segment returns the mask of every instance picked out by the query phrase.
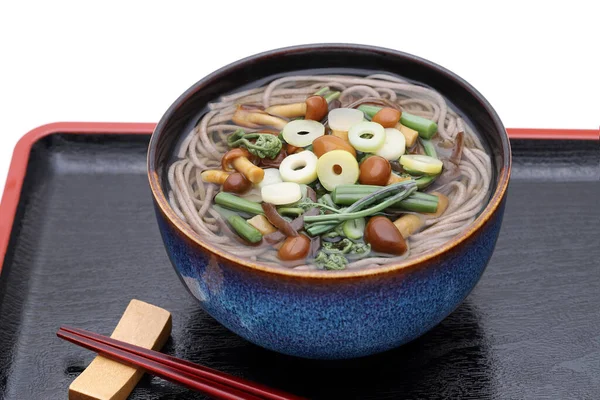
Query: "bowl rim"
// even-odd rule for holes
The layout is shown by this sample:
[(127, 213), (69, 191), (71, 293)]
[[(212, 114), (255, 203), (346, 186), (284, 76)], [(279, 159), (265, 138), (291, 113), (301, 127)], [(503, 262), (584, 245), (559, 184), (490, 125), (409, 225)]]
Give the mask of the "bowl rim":
[[(279, 48), (255, 54), (229, 64), (215, 71), (198, 81), (177, 98), (163, 115), (151, 135), (147, 156), (147, 172), (152, 194), (160, 212), (166, 217), (171, 224), (191, 242), (211, 254), (226, 260), (231, 263), (266, 273), (285, 277), (336, 280), (381, 275), (425, 265), (458, 246), (470, 238), (491, 218), (502, 203), (509, 183), (512, 159), (510, 143), (506, 130), (493, 107), (474, 87), (458, 75), (435, 63), (402, 51), (369, 45), (337, 43), (321, 43), (317, 44), (308, 44)], [(169, 204), (156, 171), (157, 166), (155, 162), (158, 140), (167, 123), (179, 107), (183, 103), (194, 93), (214, 81), (230, 70), (257, 63), (264, 59), (295, 53), (307, 52), (312, 50), (353, 51), (367, 51), (381, 53), (391, 57), (400, 57), (422, 65), (456, 82), (471, 94), (483, 107), (490, 116), (495, 127), (500, 133), (500, 140), (503, 151), (500, 172), (497, 177), (497, 186), (487, 205), (477, 218), (462, 232), (435, 250), (405, 261), (370, 269), (345, 270), (341, 271), (307, 271), (273, 267), (241, 258), (220, 249), (203, 240), (196, 232), (177, 216)]]

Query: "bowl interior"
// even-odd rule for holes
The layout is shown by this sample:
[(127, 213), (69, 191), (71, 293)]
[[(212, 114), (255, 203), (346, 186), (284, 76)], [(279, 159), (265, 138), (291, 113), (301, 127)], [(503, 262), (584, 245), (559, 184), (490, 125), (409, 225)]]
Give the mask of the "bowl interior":
[[(249, 87), (262, 85), (277, 77), (294, 74), (324, 74), (339, 73), (360, 75), (387, 72), (430, 86), (444, 96), (451, 106), (464, 116), (480, 135), (492, 154), (493, 170), (491, 200), (480, 216), (493, 211), (490, 206), (494, 199), (502, 194), (507, 183), (510, 164), (510, 146), (504, 127), (490, 104), (471, 86), (461, 78), (436, 64), (408, 54), (386, 49), (355, 45), (306, 45), (267, 52), (247, 58), (225, 67), (200, 80), (177, 99), (158, 123), (150, 143), (148, 162), (151, 183), (155, 197), (160, 206), (170, 208), (165, 199), (167, 166), (172, 160), (178, 143), (198, 122), (200, 118), (207, 110), (207, 104), (222, 95)], [(171, 219), (177, 218), (172, 211), (166, 214)], [(152, 174), (157, 178), (154, 184)]]

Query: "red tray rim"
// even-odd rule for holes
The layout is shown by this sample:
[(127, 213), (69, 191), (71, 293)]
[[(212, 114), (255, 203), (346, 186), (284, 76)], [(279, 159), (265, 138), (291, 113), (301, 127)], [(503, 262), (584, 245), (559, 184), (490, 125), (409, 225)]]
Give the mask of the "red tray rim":
[[(31, 149), (36, 142), (45, 137), (54, 134), (102, 134), (129, 135), (133, 134), (148, 135), (152, 133), (156, 125), (155, 123), (100, 122), (57, 122), (40, 126), (30, 131), (21, 138), (15, 147), (8, 173), (0, 206), (0, 274), (1, 274), (18, 205), (21, 191), (25, 177)], [(549, 140), (600, 140), (600, 129), (552, 129), (530, 128), (506, 128), (510, 139)]]

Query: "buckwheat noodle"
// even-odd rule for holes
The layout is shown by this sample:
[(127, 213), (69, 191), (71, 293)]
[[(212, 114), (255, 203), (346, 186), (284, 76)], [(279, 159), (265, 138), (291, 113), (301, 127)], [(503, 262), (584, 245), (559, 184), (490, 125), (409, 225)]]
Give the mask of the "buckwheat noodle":
[[(372, 97), (383, 98), (396, 104), (404, 111), (430, 119), (437, 123), (439, 139), (452, 145), (458, 132), (464, 132), (464, 147), (459, 166), (460, 175), (457, 179), (437, 187), (436, 191), (444, 193), (449, 199), (449, 206), (442, 216), (435, 218), (426, 218), (424, 228), (419, 232), (410, 236), (407, 241), (410, 250), (400, 257), (371, 257), (352, 262), (347, 265), (347, 269), (372, 268), (386, 264), (395, 263), (430, 251), (444, 244), (471, 224), (485, 206), (489, 195), (492, 173), (490, 157), (485, 151), (479, 138), (457, 113), (449, 108), (444, 98), (432, 89), (387, 74), (375, 74), (365, 77), (342, 75), (314, 75), (290, 76), (277, 79), (265, 86), (223, 96), (217, 101), (209, 104), (210, 111), (202, 117), (200, 123), (183, 139), (177, 154), (178, 159), (169, 166), (168, 173), (168, 201), (177, 216), (186, 222), (203, 240), (239, 257), (246, 257), (276, 267), (281, 266), (275, 250), (269, 246), (259, 247), (245, 247), (226, 233), (226, 225), (220, 216), (212, 207), (213, 198), (219, 189), (213, 184), (203, 182), (199, 176), (202, 170), (220, 167), (220, 159), (227, 150), (226, 137), (240, 127), (231, 123), (231, 118), (238, 104), (254, 104), (266, 107), (275, 104), (285, 104), (301, 102), (321, 88), (326, 86), (342, 92), (339, 99), (343, 107), (362, 98)], [(315, 270), (315, 265), (305, 264), (293, 268), (299, 270)], [(243, 128), (249, 133), (253, 129)]]

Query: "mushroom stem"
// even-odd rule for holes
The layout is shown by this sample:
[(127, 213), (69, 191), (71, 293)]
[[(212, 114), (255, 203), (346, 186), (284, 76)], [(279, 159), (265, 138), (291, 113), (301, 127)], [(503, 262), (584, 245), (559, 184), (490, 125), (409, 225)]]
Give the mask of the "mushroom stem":
[(246, 127), (254, 128), (258, 128), (261, 126), (271, 126), (281, 130), (287, 123), (287, 121), (277, 117), (268, 114), (261, 110), (248, 110), (239, 105), (232, 118), (232, 120), (235, 124)]
[(295, 118), (303, 116), (306, 114), (307, 107), (306, 103), (291, 103), (293, 104), (276, 105), (266, 108), (266, 112), (272, 115), (288, 118)]
[(349, 143), (348, 135), (348, 131), (332, 130), (331, 134), (334, 136), (338, 137)]
[(403, 238), (407, 238), (417, 231), (422, 227), (424, 222), (422, 217), (414, 214), (406, 214), (394, 221), (394, 224), (399, 231)]
[(259, 167), (255, 165), (246, 157), (242, 156), (235, 159), (232, 162), (233, 168), (242, 174), (251, 182), (255, 184), (259, 183), (263, 180), (264, 176), (264, 170)]
[(230, 174), (224, 171), (220, 170), (206, 170), (201, 173), (201, 178), (204, 182), (213, 183), (221, 185), (226, 181)]
[(392, 172), (390, 175), (386, 184), (386, 186), (407, 180), (409, 180), (412, 178), (408, 177), (402, 177)]

